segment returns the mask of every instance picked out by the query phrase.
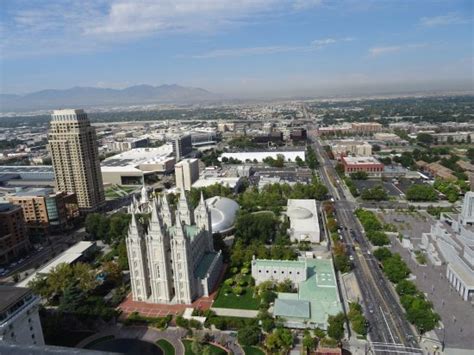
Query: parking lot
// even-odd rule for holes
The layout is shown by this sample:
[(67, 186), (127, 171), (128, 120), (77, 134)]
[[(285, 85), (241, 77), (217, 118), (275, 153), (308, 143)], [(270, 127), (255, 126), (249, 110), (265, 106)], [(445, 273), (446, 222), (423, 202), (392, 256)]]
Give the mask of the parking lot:
[(359, 191), (360, 192), (365, 189), (369, 189), (382, 184), (384, 188), (387, 192), (389, 196), (398, 197), (402, 196), (402, 191), (397, 188), (392, 182), (389, 182), (377, 180), (354, 180), (354, 183)]

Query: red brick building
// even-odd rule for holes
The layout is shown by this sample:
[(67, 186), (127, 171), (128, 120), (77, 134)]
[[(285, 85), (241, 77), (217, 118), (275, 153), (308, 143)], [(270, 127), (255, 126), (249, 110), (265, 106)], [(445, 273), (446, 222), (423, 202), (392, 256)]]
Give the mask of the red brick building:
[(341, 161), (344, 166), (344, 170), (346, 174), (349, 174), (359, 172), (366, 172), (370, 176), (376, 177), (380, 177), (384, 170), (384, 165), (376, 159), (372, 157), (342, 157)]

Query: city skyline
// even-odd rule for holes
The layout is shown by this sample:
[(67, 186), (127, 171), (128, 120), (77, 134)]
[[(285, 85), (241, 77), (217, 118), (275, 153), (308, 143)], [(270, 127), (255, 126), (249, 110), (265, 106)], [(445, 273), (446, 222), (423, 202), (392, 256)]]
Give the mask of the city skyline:
[(197, 87), (235, 97), (270, 97), (300, 95), (345, 94), (439, 90), (472, 90), (473, 68), (472, 45), (472, 3), (468, 1), (421, 1), (416, 3), (392, 1), (282, 1), (272, 0), (227, 2), (181, 0), (177, 2), (151, 1), (78, 1), (61, 2), (52, 0), (33, 5), (22, 1), (8, 1), (3, 5), (1, 33), (0, 92), (22, 94), (44, 89), (64, 89), (77, 86), (120, 88), (141, 84), (161, 85), (166, 83)]

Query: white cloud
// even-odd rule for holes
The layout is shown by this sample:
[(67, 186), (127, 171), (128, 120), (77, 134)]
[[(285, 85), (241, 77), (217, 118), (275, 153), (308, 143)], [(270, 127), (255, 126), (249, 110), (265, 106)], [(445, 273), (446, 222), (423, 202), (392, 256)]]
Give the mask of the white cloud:
[(431, 27), (451, 25), (465, 24), (470, 22), (468, 19), (455, 13), (448, 13), (450, 14), (431, 17), (423, 17), (419, 20), (421, 25), (427, 27)]
[(372, 57), (376, 57), (387, 54), (393, 53), (397, 53), (401, 52), (401, 51), (418, 49), (427, 47), (430, 45), (427, 43), (416, 43), (414, 44), (396, 45), (388, 46), (374, 47), (369, 49), (369, 55)]
[(207, 58), (230, 57), (235, 57), (257, 55), (262, 55), (289, 52), (307, 52), (321, 49), (329, 45), (342, 41), (346, 41), (349, 39), (345, 38), (340, 40), (331, 38), (321, 39), (312, 41), (309, 45), (293, 46), (281, 45), (271, 46), (249, 47), (240, 48), (220, 49), (213, 50), (202, 54), (194, 55), (193, 58), (201, 58), (199, 59)]

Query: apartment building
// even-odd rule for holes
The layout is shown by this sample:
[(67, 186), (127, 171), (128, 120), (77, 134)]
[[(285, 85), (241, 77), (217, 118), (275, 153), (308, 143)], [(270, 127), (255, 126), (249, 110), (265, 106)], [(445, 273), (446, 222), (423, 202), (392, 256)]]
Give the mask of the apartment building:
[(8, 203), (2, 203), (0, 206), (0, 265), (10, 263), (12, 260), (29, 251), (30, 245), (24, 220), (22, 208), (18, 206)]
[(84, 211), (93, 211), (103, 207), (105, 200), (98, 150), (98, 146), (95, 128), (92, 127), (86, 113), (82, 110), (76, 109), (67, 109), (53, 111), (48, 138), (49, 145), (56, 181), (56, 185), (57, 191), (63, 191), (76, 194), (79, 208)]

